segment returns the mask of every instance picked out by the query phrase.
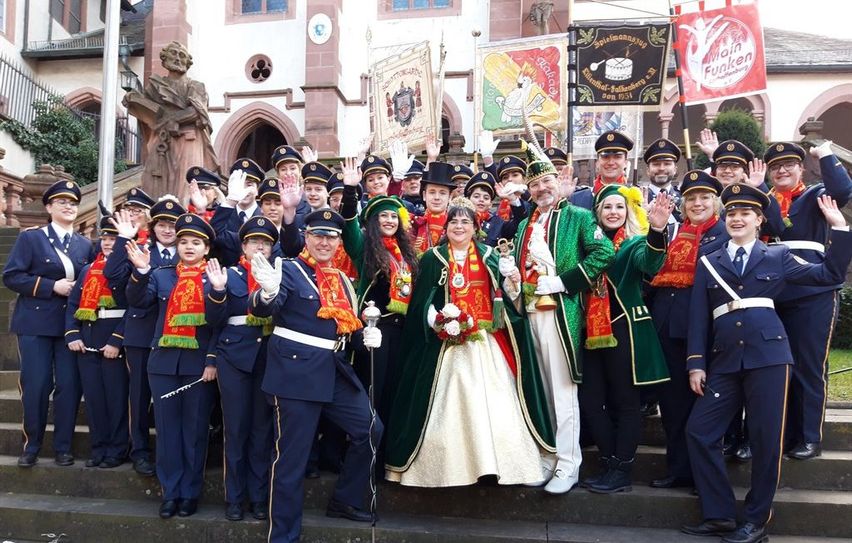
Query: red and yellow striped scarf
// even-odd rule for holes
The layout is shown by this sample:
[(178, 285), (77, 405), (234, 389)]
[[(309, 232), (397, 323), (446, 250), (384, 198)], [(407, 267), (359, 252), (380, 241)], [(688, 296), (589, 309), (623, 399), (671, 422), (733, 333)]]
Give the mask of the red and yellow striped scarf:
[[(586, 316), (587, 334), (585, 345), (586, 349), (594, 349), (612, 347), (617, 346), (617, 341), (613, 334), (612, 329), (608, 280), (605, 272), (598, 277), (595, 287), (587, 296), (587, 312)], [(617, 252), (625, 238), (624, 227), (621, 227), (616, 233), (612, 241), (616, 252)]]
[(177, 281), (171, 292), (167, 306), (162, 336), (158, 342), (158, 346), (192, 349), (199, 349), (196, 337), (196, 327), (206, 325), (203, 277), (206, 267), (206, 261), (202, 260), (201, 264), (194, 266), (188, 266), (179, 262), (176, 267)]
[(342, 280), (340, 271), (331, 265), (323, 265), (312, 258), (306, 248), (299, 255), (300, 259), (313, 269), (316, 276), (316, 281), (321, 306), (317, 314), (319, 318), (335, 320), (337, 325), (337, 334), (342, 335), (349, 334), (360, 329), (363, 325), (355, 313)]
[(97, 321), (97, 309), (102, 308), (114, 308), (116, 304), (106, 278), (104, 277), (103, 272), (106, 262), (106, 258), (103, 253), (99, 253), (89, 269), (84, 280), (79, 307), (74, 314), (74, 318), (81, 321)]

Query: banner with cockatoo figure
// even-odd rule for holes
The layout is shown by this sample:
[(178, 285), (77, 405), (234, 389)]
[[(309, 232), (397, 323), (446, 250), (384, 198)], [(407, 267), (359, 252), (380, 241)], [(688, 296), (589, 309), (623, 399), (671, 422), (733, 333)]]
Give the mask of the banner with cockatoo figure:
[(524, 132), (524, 113), (532, 123), (554, 131), (564, 130), (567, 122), (567, 37), (546, 36), (541, 38), (526, 38), (490, 43), (478, 47), (476, 53), (475, 86), (475, 130), (477, 134), (485, 130), (500, 134)]

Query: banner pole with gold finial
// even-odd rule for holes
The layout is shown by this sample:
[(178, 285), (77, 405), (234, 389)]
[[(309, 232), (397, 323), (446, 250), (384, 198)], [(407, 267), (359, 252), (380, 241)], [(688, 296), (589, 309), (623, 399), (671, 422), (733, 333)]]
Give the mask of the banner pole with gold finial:
[(574, 112), (576, 105), (577, 73), (576, 29), (574, 27), (574, 0), (568, 0), (567, 4), (568, 12), (568, 20), (567, 29), (569, 42), (568, 49), (568, 68), (567, 73), (568, 81), (567, 90), (568, 94), (567, 107), (566, 146), (567, 164), (573, 167), (574, 128), (573, 124)]

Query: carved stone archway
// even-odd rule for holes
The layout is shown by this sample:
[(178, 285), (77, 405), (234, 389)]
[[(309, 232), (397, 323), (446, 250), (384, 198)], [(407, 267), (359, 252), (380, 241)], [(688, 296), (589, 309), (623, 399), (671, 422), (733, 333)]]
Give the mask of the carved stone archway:
[[(284, 135), (285, 139), (292, 144), (300, 139), (300, 135), (296, 126), (283, 111), (265, 102), (255, 101), (232, 113), (217, 133), (214, 146), (218, 159), (223, 168), (227, 168), (236, 160), (239, 147), (246, 137), (259, 126), (265, 123), (275, 128)], [(259, 164), (266, 169), (269, 164)]]
[(790, 134), (798, 134), (798, 128), (810, 117), (817, 119), (828, 110), (832, 107), (845, 102), (852, 102), (852, 82), (835, 86), (825, 91), (812, 100), (802, 112), (795, 126), (791, 127)]

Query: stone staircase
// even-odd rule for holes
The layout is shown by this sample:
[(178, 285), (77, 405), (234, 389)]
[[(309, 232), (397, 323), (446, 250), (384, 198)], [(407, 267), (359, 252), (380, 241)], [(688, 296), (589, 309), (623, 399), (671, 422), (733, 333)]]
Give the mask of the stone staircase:
[[(627, 542), (631, 543), (697, 541), (676, 531), (681, 524), (699, 520), (698, 499), (687, 489), (658, 490), (646, 486), (650, 479), (665, 474), (665, 458), (662, 428), (658, 417), (646, 419), (642, 445), (637, 454), (633, 492), (601, 496), (577, 489), (565, 496), (548, 496), (540, 489), (486, 485), (448, 489), (412, 489), (389, 484), (379, 485), (379, 514), (375, 540), (385, 542)], [(212, 446), (200, 513), (186, 519), (159, 520), (157, 513), (161, 491), (156, 478), (139, 478), (129, 464), (110, 470), (82, 467), (88, 452), (88, 430), (85, 424), (85, 405), (81, 406), (73, 449), (78, 461), (72, 467), (59, 467), (52, 463), (52, 429), (49, 425), (39, 464), (28, 471), (15, 466), (22, 442), (20, 427), (21, 408), (17, 388), (17, 371), (0, 371), (0, 541), (128, 542), (179, 542), (266, 541), (267, 524), (255, 521), (229, 522), (224, 519), (221, 449)], [(852, 541), (852, 410), (829, 409), (826, 426), (823, 457), (806, 462), (783, 459), (781, 485), (777, 493), (771, 530), (773, 541), (810, 542)], [(324, 474), (319, 480), (307, 481), (303, 541), (337, 543), (371, 540), (370, 526), (325, 517), (323, 513), (336, 477)], [(748, 481), (748, 466), (731, 464), (729, 473), (742, 500)], [(591, 466), (596, 455), (594, 449), (584, 452)]]

